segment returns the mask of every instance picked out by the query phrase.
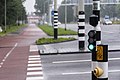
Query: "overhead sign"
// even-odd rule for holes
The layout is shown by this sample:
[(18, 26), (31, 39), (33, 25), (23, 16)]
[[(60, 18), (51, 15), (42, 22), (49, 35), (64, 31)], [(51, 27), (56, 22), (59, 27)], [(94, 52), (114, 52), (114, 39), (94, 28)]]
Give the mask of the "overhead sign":
[(103, 60), (103, 46), (97, 46), (97, 55), (96, 53), (97, 57), (97, 60)]

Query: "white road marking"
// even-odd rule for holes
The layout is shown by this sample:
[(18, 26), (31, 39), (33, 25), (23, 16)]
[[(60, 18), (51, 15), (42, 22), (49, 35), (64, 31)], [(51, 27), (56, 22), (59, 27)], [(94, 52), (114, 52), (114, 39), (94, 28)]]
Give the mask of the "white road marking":
[(28, 64), (28, 67), (33, 67), (38, 66), (42, 66), (42, 64)]
[(72, 61), (61, 61), (51, 62), (55, 64), (65, 63), (69, 63), (80, 62), (88, 62), (92, 60), (74, 60)]
[(36, 58), (36, 57), (40, 58), (40, 55), (32, 55), (28, 57), (31, 58)]
[(62, 75), (71, 75), (82, 74), (87, 74), (92, 73), (90, 71), (88, 72), (78, 72), (66, 73), (62, 73)]
[(38, 57), (40, 58), (29, 58), (29, 60), (40, 60), (42, 58)]
[(5, 61), (15, 48), (17, 47), (18, 43), (15, 43), (14, 47), (9, 51), (3, 59), (1, 63), (0, 64), (0, 68), (1, 68)]
[(38, 77), (27, 77), (27, 79), (25, 80), (43, 80), (44, 78), (40, 76), (36, 76)]
[(40, 58), (40, 55), (30, 55), (28, 58), (28, 62), (27, 75), (26, 80), (43, 80), (44, 79), (43, 75), (42, 66)]
[[(59, 61), (51, 62), (54, 64), (58, 64), (65, 63), (69, 63), (82, 62), (90, 62), (92, 60), (88, 59), (90, 60), (79, 60), (67, 61)], [(116, 60), (120, 60), (120, 58), (110, 58), (107, 60), (111, 61)]]
[(109, 58), (109, 60), (120, 60), (120, 58)]
[(34, 67), (30, 68), (27, 68), (27, 71), (38, 70), (42, 70), (42, 67)]
[(38, 51), (38, 46), (36, 45), (30, 45), (30, 52), (37, 51)]
[(27, 75), (43, 75), (43, 72), (39, 71), (40, 72), (27, 72)]
[(110, 33), (114, 33), (116, 32), (107, 31), (103, 31), (101, 32)]
[[(75, 75), (80, 74), (78, 75), (90, 74), (92, 72), (90, 71), (88, 72), (78, 72), (66, 73), (62, 73), (62, 75)], [(109, 70), (108, 73), (111, 73), (120, 72), (120, 70)]]
[(120, 70), (111, 70), (107, 72), (113, 73), (116, 72), (120, 72)]
[(39, 60), (37, 61), (28, 61), (28, 63), (41, 63), (41, 61)]

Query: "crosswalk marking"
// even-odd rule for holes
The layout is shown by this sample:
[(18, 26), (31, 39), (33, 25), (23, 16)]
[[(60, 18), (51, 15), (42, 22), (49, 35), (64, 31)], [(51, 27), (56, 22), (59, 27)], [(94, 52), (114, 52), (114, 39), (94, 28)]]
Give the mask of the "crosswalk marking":
[(29, 58), (29, 60), (40, 60), (42, 58)]
[(32, 55), (28, 57), (31, 58), (36, 58), (36, 57), (40, 58), (40, 55)]
[(42, 67), (34, 67), (30, 68), (27, 68), (27, 71), (38, 70), (42, 70)]
[(41, 71), (37, 72), (27, 72), (27, 75), (43, 75), (43, 72), (39, 72)]
[(28, 61), (28, 63), (41, 63), (41, 61), (39, 60), (37, 61)]
[(28, 67), (32, 67), (39, 66), (43, 66), (40, 64), (28, 64)]
[(33, 55), (30, 54), (28, 58), (28, 64), (27, 71), (27, 75), (26, 80), (44, 80), (42, 68), (41, 60), (40, 55), (37, 55), (33, 54), (35, 55), (31, 54)]
[(25, 80), (43, 80), (44, 78), (39, 76), (37, 77), (27, 77), (27, 79)]

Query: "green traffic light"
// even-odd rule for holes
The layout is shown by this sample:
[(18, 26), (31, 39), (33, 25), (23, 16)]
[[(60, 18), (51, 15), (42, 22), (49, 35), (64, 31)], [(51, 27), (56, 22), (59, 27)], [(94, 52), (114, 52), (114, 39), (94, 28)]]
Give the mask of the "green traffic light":
[(88, 46), (89, 50), (93, 50), (94, 48), (95, 47), (91, 44)]

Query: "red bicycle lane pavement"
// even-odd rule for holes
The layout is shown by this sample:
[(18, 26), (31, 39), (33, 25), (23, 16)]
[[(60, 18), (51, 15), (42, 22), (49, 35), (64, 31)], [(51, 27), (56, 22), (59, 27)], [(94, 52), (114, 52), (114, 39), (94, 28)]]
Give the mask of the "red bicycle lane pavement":
[(35, 52), (30, 52), (30, 45), (31, 45), (35, 44), (35, 40), (41, 37), (43, 37), (47, 36), (46, 34), (35, 25), (33, 24), (29, 24), (20, 34), (16, 35), (12, 35), (6, 36), (2, 38), (0, 38), (0, 80), (34, 80), (29, 78), (30, 79), (25, 78), (27, 77), (28, 59), (30, 55), (30, 53), (34, 54), (35, 55), (39, 55), (37, 51)]

